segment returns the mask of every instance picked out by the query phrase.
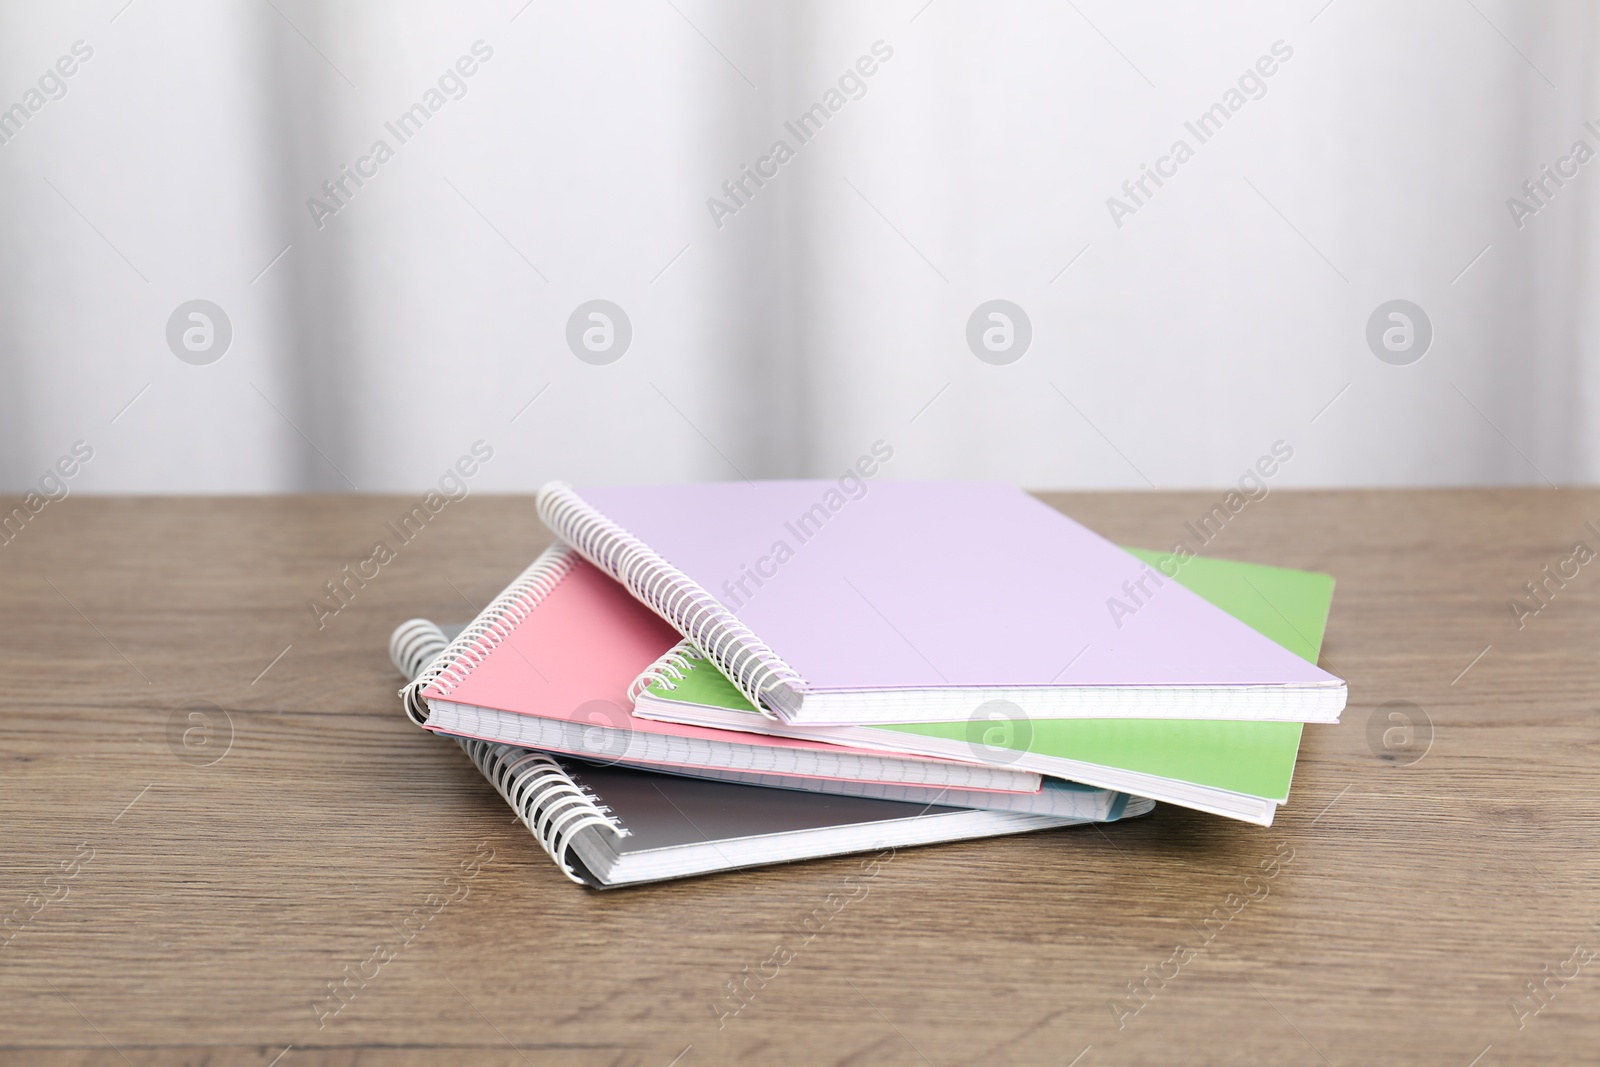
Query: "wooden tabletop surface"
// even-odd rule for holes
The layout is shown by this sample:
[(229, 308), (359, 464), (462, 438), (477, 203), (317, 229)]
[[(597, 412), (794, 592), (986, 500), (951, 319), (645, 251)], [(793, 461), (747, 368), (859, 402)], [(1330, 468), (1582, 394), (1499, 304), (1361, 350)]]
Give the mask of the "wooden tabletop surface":
[[(1350, 682), (1343, 724), (1308, 727), (1290, 802), (1269, 830), (1169, 807), (1124, 824), (899, 851), (808, 939), (796, 931), (861, 864), (848, 857), (602, 893), (566, 882), (457, 749), (402, 720), (384, 642), (395, 623), (414, 615), (464, 622), (548, 542), (530, 498), (477, 496), (447, 505), (334, 616), (307, 606), (361, 559), (415, 501), (400, 497), (69, 499), (48, 504), (0, 548), (0, 816), (0, 1061), (9, 1064), (695, 1064), (1427, 1064), (1594, 1063), (1600, 1056), (1600, 570), (1575, 545), (1599, 549), (1600, 492), (1579, 490), (1275, 492), (1234, 515), (1204, 554), (1328, 571), (1339, 579), (1322, 663)], [(1220, 493), (1048, 494), (1047, 500), (1119, 542), (1167, 549)], [(735, 1014), (725, 984), (765, 971)], [(785, 967), (763, 966), (781, 940), (795, 951)], [(1523, 583), (1544, 580), (1544, 603), (1528, 599)]]

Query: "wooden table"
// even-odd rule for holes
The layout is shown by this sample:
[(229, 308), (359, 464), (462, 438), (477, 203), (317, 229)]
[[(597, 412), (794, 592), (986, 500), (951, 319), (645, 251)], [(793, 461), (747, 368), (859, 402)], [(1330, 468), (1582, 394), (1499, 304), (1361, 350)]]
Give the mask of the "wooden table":
[[(384, 640), (408, 616), (464, 621), (548, 541), (529, 498), (476, 496), (447, 506), (333, 617), (307, 607), (414, 502), (400, 497), (70, 499), (49, 505), (0, 550), (3, 863), (0, 885), (0, 1061), (10, 1064), (671, 1064), (1155, 1064), (1594, 1063), (1600, 1054), (1599, 854), (1600, 561), (1586, 565), (1520, 626), (1507, 601), (1584, 541), (1600, 550), (1600, 491), (1276, 492), (1234, 516), (1206, 553), (1329, 571), (1340, 578), (1323, 662), (1351, 683), (1343, 725), (1308, 728), (1291, 802), (1270, 830), (1168, 807), (1131, 823), (903, 851), (736, 1015), (717, 1023), (725, 982), (744, 977), (859, 864), (851, 857), (600, 894), (567, 883), (457, 750), (401, 719)], [(1120, 542), (1167, 548), (1220, 494), (1052, 494), (1048, 500)], [(488, 857), (458, 898), (409, 935), (400, 925), (473, 856)], [(349, 972), (367, 975), (334, 1015), (327, 986)], [(1271, 856), (1290, 858), (1272, 881), (1243, 880)]]

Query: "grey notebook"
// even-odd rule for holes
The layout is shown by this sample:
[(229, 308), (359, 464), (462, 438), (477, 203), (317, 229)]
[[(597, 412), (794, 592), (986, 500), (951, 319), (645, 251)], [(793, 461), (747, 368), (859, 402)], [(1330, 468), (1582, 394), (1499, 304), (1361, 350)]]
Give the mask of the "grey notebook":
[[(615, 766), (600, 766), (482, 741), (463, 740), (464, 749), (571, 879), (600, 889), (789, 861), (1015, 833), (1084, 823), (1054, 816), (915, 804), (869, 798), (836, 796), (697, 779)], [(1112, 819), (1149, 810), (1151, 803), (1125, 800)]]

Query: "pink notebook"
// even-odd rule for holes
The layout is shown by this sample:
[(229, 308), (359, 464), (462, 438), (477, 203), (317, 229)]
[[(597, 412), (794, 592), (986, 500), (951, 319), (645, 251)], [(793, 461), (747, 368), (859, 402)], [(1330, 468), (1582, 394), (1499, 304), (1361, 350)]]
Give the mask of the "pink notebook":
[(836, 481), (782, 481), (583, 488), (551, 482), (538, 495), (540, 515), (553, 530), (701, 648), (757, 708), (789, 723), (850, 724), (961, 721), (997, 700), (1010, 706), (1009, 718), (1117, 717), (1337, 721), (1346, 697), (1344, 682), (1268, 639), (1144, 562), (1013, 486), (979, 482), (875, 482), (852, 476)]
[(753, 772), (808, 778), (1014, 792), (1036, 792), (1042, 780), (1032, 772), (954, 760), (894, 755), (817, 742), (634, 719), (629, 692), (634, 679), (679, 641), (677, 632), (615, 582), (560, 543), (546, 552), (449, 646), (405, 693), (408, 712), (429, 730), (613, 763)]

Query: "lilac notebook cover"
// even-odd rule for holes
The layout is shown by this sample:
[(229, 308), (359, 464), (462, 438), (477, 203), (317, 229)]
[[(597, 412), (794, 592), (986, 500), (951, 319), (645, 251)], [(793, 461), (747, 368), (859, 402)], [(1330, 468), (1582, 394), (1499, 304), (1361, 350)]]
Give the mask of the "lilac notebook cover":
[[(639, 539), (713, 595), (804, 678), (808, 691), (941, 687), (1337, 685), (1339, 680), (1283, 648), (1089, 530), (1013, 486), (981, 482), (869, 482), (852, 498), (834, 481), (771, 481), (578, 489), (581, 498)], [(1133, 610), (1113, 612), (1112, 600)]]

